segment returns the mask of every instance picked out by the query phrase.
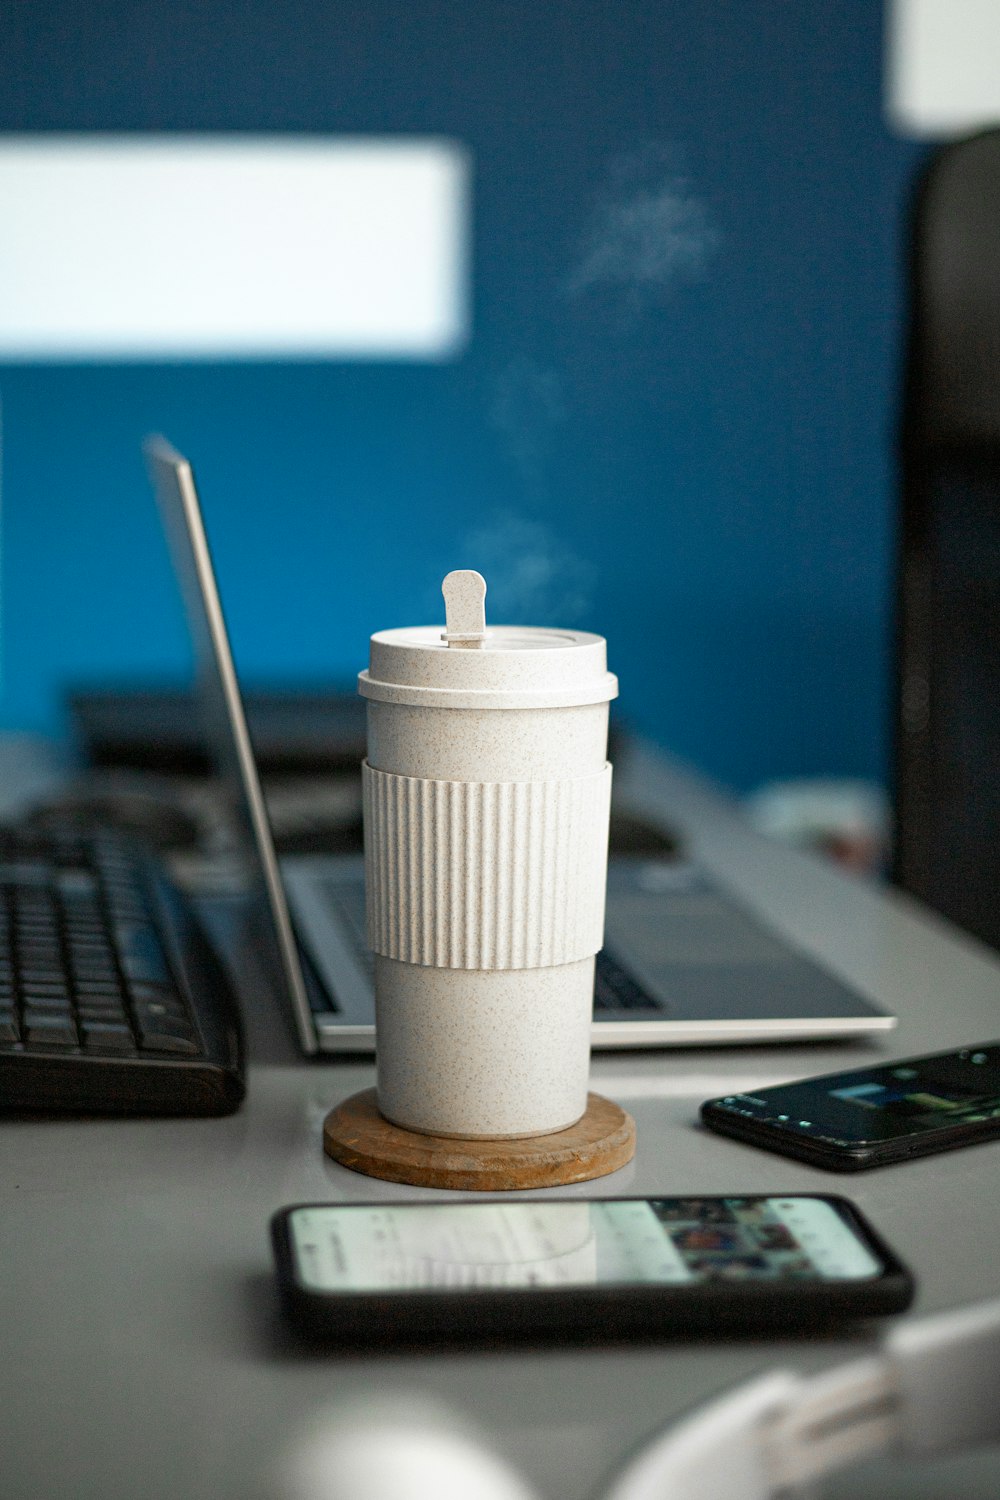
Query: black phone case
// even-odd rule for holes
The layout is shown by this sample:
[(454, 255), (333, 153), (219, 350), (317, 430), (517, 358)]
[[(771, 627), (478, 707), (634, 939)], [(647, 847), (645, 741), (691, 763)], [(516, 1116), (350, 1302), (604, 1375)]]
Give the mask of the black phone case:
[(857, 1172), (904, 1162), (994, 1140), (1000, 1135), (1000, 1120), (981, 1122), (918, 1134), (900, 1136), (894, 1140), (848, 1147), (827, 1144), (770, 1127), (767, 1123), (734, 1114), (713, 1100), (701, 1105), (700, 1117), (704, 1124), (718, 1134), (836, 1173)]
[(831, 1195), (795, 1193), (796, 1197), (821, 1198), (838, 1206), (884, 1266), (883, 1274), (869, 1282), (708, 1282), (688, 1287), (637, 1285), (499, 1291), (490, 1289), (384, 1293), (318, 1293), (302, 1285), (296, 1275), (289, 1219), (296, 1209), (326, 1205), (297, 1204), (278, 1211), (270, 1225), (282, 1303), (294, 1324), (307, 1338), (344, 1346), (492, 1346), (512, 1344), (648, 1342), (676, 1337), (771, 1337), (775, 1331), (813, 1333), (851, 1321), (902, 1312), (912, 1301), (914, 1286), (911, 1274), (850, 1202)]

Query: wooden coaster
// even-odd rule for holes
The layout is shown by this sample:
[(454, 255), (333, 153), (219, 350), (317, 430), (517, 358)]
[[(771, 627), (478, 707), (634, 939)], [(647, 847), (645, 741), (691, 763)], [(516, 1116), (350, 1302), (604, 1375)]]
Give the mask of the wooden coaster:
[(391, 1124), (378, 1111), (374, 1087), (352, 1096), (332, 1110), (324, 1122), (324, 1149), (328, 1155), (354, 1171), (385, 1180), (419, 1186), (469, 1191), (504, 1191), (555, 1186), (597, 1178), (617, 1170), (632, 1158), (635, 1148), (635, 1122), (620, 1106), (595, 1093), (588, 1094), (588, 1108), (578, 1123), (558, 1133), (517, 1139), (455, 1139), (416, 1133)]

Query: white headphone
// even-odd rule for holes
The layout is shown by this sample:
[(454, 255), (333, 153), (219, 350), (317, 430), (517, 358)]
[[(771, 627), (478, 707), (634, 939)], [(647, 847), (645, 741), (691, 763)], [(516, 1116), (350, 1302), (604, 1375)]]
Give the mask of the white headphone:
[(885, 1339), (880, 1351), (806, 1378), (782, 1371), (759, 1377), (702, 1408), (648, 1443), (605, 1493), (604, 1500), (718, 1500), (738, 1494), (741, 1500), (771, 1500), (858, 1460), (883, 1452), (918, 1459), (1000, 1438), (1000, 1300), (900, 1325)]
[[(852, 1462), (884, 1452), (918, 1459), (1000, 1438), (1000, 1300), (903, 1324), (889, 1334), (878, 1351), (809, 1377), (779, 1370), (751, 1380), (654, 1436), (603, 1492), (602, 1500), (775, 1500)], [(412, 1407), (402, 1395), (398, 1402), (375, 1409), (355, 1404), (319, 1424), (289, 1455), (277, 1478), (279, 1500), (513, 1500), (538, 1500), (524, 1481), (466, 1430), (458, 1418), (435, 1407)]]

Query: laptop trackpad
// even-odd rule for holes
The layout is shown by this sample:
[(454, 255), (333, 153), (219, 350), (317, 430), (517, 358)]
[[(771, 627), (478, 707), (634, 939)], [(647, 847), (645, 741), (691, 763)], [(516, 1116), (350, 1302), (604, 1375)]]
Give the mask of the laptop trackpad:
[(614, 866), (609, 873), (606, 937), (608, 947), (620, 955), (638, 984), (665, 1002), (673, 1019), (708, 1018), (741, 1021), (863, 1016), (881, 1013), (833, 975), (790, 945), (690, 865), (632, 861)]

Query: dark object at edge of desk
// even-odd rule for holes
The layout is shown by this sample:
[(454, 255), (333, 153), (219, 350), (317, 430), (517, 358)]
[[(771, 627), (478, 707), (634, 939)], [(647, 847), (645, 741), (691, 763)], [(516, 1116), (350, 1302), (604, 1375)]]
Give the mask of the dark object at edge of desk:
[(609, 852), (613, 855), (660, 859), (675, 857), (681, 853), (681, 844), (678, 836), (660, 826), (652, 824), (646, 817), (612, 804), (609, 831)]
[(89, 770), (65, 783), (56, 792), (28, 807), (19, 824), (21, 830), (43, 838), (50, 828), (57, 832), (72, 829), (83, 835), (102, 829), (133, 837), (155, 849), (170, 850), (194, 848), (203, 833), (196, 816), (184, 807), (181, 788), (166, 777), (149, 772), (121, 770)]
[[(103, 687), (80, 686), (67, 691), (66, 698), (71, 725), (82, 756), (91, 766), (143, 769), (175, 774), (210, 774), (212, 768), (194, 691), (177, 686), (148, 687), (114, 683)], [(365, 704), (354, 691), (305, 687), (301, 689), (250, 690), (245, 698), (248, 725), (259, 769), (263, 772), (328, 772), (356, 770), (365, 753)]]
[[(97, 775), (90, 793), (82, 782), (62, 805), (57, 797), (52, 809), (55, 816), (98, 817), (113, 825), (145, 835), (164, 848), (186, 847), (199, 840), (195, 822), (183, 829), (183, 789), (170, 790), (170, 777), (209, 776), (214, 772), (202, 735), (195, 693), (178, 687), (149, 688), (124, 685), (70, 690), (67, 701), (79, 751)], [(307, 777), (321, 776), (344, 787), (344, 778), (360, 780), (360, 765), (366, 753), (365, 702), (353, 691), (331, 687), (251, 691), (246, 698), (248, 723), (266, 794), (278, 778), (288, 785), (303, 777), (302, 805), (285, 813), (277, 799), (269, 797), (273, 838), (280, 853), (361, 852), (360, 796), (356, 814), (326, 807), (321, 789), (309, 814)], [(679, 853), (680, 839), (636, 811), (613, 804), (609, 840), (611, 854), (651, 858), (670, 857)], [(613, 718), (609, 729), (609, 756), (614, 763), (628, 754), (629, 731)], [(157, 797), (161, 804), (160, 828), (157, 824)]]

